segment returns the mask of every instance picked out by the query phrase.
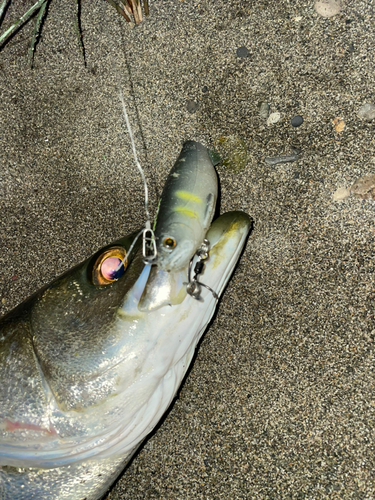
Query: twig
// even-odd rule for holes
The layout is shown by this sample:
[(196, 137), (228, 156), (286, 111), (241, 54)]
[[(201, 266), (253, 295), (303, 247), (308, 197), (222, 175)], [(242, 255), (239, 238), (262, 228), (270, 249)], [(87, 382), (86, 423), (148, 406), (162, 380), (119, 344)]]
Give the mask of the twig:
[(131, 20), (129, 16), (123, 11), (125, 10), (113, 1), (115, 0), (107, 0), (109, 4), (115, 8), (117, 12), (125, 18), (127, 22), (131, 22)]
[(141, 5), (140, 0), (133, 0), (135, 4), (135, 11), (137, 11), (138, 24), (143, 21), (142, 14)]
[(293, 149), (293, 153), (292, 155), (280, 156), (269, 158), (270, 157), (265, 158), (265, 160), (266, 164), (270, 165), (274, 165), (284, 163), (293, 162), (299, 160), (300, 150), (296, 148), (291, 148)]
[[(122, 6), (118, 4), (113, 0), (107, 0), (109, 4), (115, 8), (119, 14), (123, 16), (130, 23), (133, 16), (135, 24), (139, 24), (143, 21), (142, 8), (142, 0), (121, 0)], [(143, 3), (145, 11), (145, 16), (149, 15), (149, 5), (148, 0), (143, 0)]]
[(129, 0), (130, 5), (133, 13), (134, 19), (135, 24), (139, 24), (138, 13), (136, 4), (136, 0)]
[(48, 0), (46, 0), (42, 5), (40, 8), (36, 21), (32, 35), (32, 38), (28, 53), (28, 61), (30, 68), (31, 66), (32, 68), (34, 55), (37, 39), (39, 37), (40, 33), (41, 24), (43, 17), (45, 11), (48, 3)]
[(121, 0), (124, 6), (123, 8), (125, 12), (126, 12), (129, 17), (130, 20), (133, 13), (132, 7), (131, 3), (130, 3), (126, 0)]
[(133, 13), (134, 19), (135, 24), (139, 24), (140, 22), (139, 16), (138, 13), (137, 0), (129, 0), (130, 5)]
[(46, 0), (38, 0), (30, 9), (9, 28), (0, 36), (0, 45), (1, 45), (3, 41), (7, 39), (18, 27), (26, 22), (38, 8), (40, 8), (45, 1), (46, 3)]
[(0, 23), (1, 25), (3, 15), (6, 7), (7, 5), (10, 1), (11, 0), (3, 0), (2, 4), (0, 6)]
[(78, 42), (80, 46), (81, 52), (83, 59), (85, 67), (87, 66), (86, 57), (85, 47), (83, 41), (83, 37), (81, 21), (81, 0), (76, 0), (77, 2), (77, 14), (75, 20), (75, 26), (77, 34)]

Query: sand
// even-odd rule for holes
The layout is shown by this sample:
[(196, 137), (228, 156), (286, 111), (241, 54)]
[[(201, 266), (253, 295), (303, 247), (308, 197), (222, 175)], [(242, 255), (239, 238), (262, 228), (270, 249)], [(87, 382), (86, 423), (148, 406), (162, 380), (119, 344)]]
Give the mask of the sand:
[[(139, 155), (148, 179), (153, 214), (166, 177), (185, 140), (194, 139), (217, 148), (225, 160), (217, 169), (221, 187), (221, 212), (241, 209), (251, 216), (255, 224), (244, 253), (199, 349), (193, 366), (170, 412), (134, 459), (107, 498), (111, 500), (138, 499), (374, 499), (374, 428), (375, 416), (374, 361), (375, 324), (374, 201), (371, 193), (364, 197), (348, 196), (338, 200), (333, 195), (339, 188), (349, 189), (362, 176), (375, 174), (374, 122), (362, 120), (356, 115), (363, 104), (374, 102), (374, 10), (369, 0), (345, 1), (339, 14), (326, 19), (316, 12), (313, 1), (151, 0), (149, 17), (138, 27), (129, 26), (104, 0), (83, 1), (81, 17), (86, 59), (85, 67), (76, 33), (74, 2), (51, 0), (32, 70), (27, 67), (27, 53), (32, 24), (28, 24), (0, 51), (0, 242), (0, 313), (5, 313), (34, 291), (105, 244), (144, 225), (143, 188), (132, 158), (119, 103), (118, 80), (128, 103)], [(293, 145), (302, 151), (297, 162), (267, 165), (264, 158), (292, 154)], [(269, 103), (269, 113), (280, 113), (280, 120), (269, 124), (259, 112), (262, 103)], [(14, 18), (34, 2), (19, 1), (8, 14)], [(301, 127), (292, 127), (290, 121), (297, 114), (304, 118)]]

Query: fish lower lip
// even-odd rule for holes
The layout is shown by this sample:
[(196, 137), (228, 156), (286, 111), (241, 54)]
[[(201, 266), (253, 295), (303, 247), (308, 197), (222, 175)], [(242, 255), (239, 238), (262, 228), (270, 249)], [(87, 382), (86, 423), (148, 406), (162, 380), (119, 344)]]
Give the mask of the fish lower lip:
[(174, 306), (182, 303), (187, 294), (184, 283), (187, 279), (187, 270), (168, 272), (153, 265), (147, 283), (138, 305), (138, 309), (141, 311), (152, 311), (160, 308), (164, 306)]

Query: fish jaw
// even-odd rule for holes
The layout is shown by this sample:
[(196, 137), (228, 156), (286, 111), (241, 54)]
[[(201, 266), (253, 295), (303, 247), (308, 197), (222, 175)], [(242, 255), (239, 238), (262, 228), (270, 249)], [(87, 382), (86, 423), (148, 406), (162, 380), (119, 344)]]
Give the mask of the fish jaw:
[(151, 266), (150, 275), (148, 281), (138, 305), (138, 309), (141, 311), (150, 311), (165, 306), (170, 306), (180, 304), (185, 298), (187, 294), (186, 284), (187, 280), (187, 270), (178, 271), (171, 273), (163, 270), (156, 266)]
[[(128, 293), (123, 306), (118, 309), (113, 331), (120, 340), (115, 347), (117, 357), (111, 366), (106, 366), (100, 381), (112, 388), (110, 396), (80, 411), (62, 411), (54, 407), (52, 395), (48, 417), (50, 433), (44, 432), (43, 438), (27, 438), (27, 432), (22, 440), (12, 441), (12, 431), (0, 444), (0, 465), (23, 467), (53, 468), (90, 460), (98, 460), (128, 456), (155, 426), (173, 399), (193, 357), (196, 346), (216, 308), (217, 299), (207, 288), (202, 288), (202, 302), (188, 295), (180, 304), (164, 306), (152, 311), (141, 312), (135, 299), (132, 303), (132, 289)], [(238, 260), (250, 228), (250, 220), (244, 213), (232, 212), (219, 217), (212, 225), (206, 236), (212, 244), (201, 280), (220, 296)], [(147, 280), (147, 265), (134, 286), (138, 297)], [(95, 387), (96, 379), (87, 384)], [(75, 430), (74, 434), (65, 430)]]

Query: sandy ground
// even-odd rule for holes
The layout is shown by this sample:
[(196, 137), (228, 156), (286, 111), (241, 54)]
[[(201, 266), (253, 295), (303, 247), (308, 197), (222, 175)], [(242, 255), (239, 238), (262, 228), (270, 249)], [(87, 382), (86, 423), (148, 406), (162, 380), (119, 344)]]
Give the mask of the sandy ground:
[[(75, 28), (75, 2), (52, 0), (35, 56), (35, 69), (27, 69), (27, 51), (32, 25), (25, 26), (0, 53), (0, 238), (0, 277), (1, 313), (5, 313), (41, 286), (110, 241), (143, 225), (144, 218), (142, 186), (131, 156), (118, 98), (117, 79), (124, 90), (136, 135), (137, 147), (149, 181), (153, 213), (166, 176), (186, 139), (193, 139), (218, 147), (226, 161), (217, 168), (221, 185), (221, 211), (243, 210), (254, 219), (254, 229), (243, 256), (219, 306), (218, 313), (202, 341), (192, 369), (170, 413), (142, 449), (110, 493), (108, 499), (314, 499), (327, 498), (370, 499), (375, 497), (374, 429), (375, 415), (374, 368), (375, 321), (374, 200), (351, 196), (336, 202), (332, 196), (338, 188), (350, 188), (356, 180), (375, 171), (374, 123), (359, 120), (357, 113), (362, 104), (374, 101), (374, 5), (368, 0), (347, 1), (339, 14), (329, 19), (316, 14), (312, 1), (151, 0), (150, 17), (137, 28), (126, 24), (104, 0), (82, 2), (82, 25), (87, 64), (83, 63)], [(264, 158), (292, 153), (292, 144), (301, 148), (299, 161), (269, 166)], [(261, 102), (282, 115), (277, 123), (268, 125), (259, 112)], [(9, 13), (14, 18), (35, 2), (18, 0)], [(305, 123), (294, 129), (289, 122), (296, 115), (301, 115)], [(341, 130), (331, 122), (340, 117), (346, 126)], [(237, 48), (247, 48), (249, 57), (238, 57)]]

